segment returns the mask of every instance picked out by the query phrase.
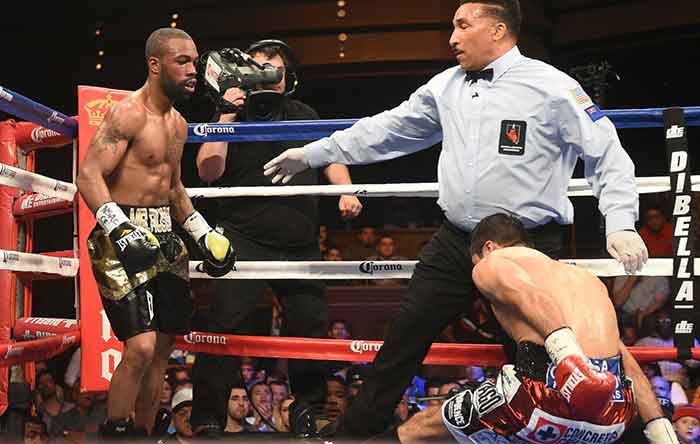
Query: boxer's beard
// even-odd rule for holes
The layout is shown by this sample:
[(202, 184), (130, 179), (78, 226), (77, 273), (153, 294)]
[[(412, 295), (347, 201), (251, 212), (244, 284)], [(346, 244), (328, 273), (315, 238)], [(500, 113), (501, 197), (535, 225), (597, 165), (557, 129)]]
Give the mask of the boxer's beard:
[(163, 74), (160, 78), (160, 84), (163, 91), (168, 98), (173, 102), (187, 99), (191, 96), (190, 92), (185, 89), (184, 82), (178, 85), (167, 73), (163, 72)]

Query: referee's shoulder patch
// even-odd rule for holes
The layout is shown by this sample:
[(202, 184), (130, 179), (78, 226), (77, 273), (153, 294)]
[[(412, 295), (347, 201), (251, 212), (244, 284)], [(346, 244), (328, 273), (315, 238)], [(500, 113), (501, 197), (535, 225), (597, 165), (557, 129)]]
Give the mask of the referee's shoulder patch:
[(576, 87), (569, 89), (568, 93), (577, 106), (581, 107), (592, 121), (595, 122), (605, 116), (598, 107), (580, 85)]

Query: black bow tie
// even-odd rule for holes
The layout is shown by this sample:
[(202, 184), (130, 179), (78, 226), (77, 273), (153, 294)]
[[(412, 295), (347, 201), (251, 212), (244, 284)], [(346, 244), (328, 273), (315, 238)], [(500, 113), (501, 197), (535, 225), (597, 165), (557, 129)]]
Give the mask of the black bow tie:
[(489, 81), (493, 80), (493, 76), (494, 72), (490, 67), (489, 69), (485, 69), (480, 71), (466, 71), (465, 74), (467, 81), (471, 82), (475, 82), (479, 79), (483, 79)]

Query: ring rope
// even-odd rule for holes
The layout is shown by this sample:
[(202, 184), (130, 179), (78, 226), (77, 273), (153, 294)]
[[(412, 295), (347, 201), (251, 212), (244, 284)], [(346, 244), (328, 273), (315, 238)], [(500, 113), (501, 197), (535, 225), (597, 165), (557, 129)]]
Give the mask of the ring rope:
[[(328, 119), (326, 120), (289, 121), (259, 122), (229, 123), (194, 123), (188, 124), (188, 143), (195, 143), (225, 141), (232, 142), (261, 141), (293, 141), (316, 140), (329, 136), (334, 132), (348, 128), (360, 119)], [(663, 108), (645, 109), (602, 110), (602, 113), (610, 119), (618, 129), (627, 128), (664, 127)], [(683, 107), (687, 126), (700, 126), (700, 107)]]
[(74, 258), (66, 257), (60, 257), (44, 254), (26, 253), (0, 249), (0, 270), (6, 270), (20, 272), (40, 273), (58, 275), (66, 277), (72, 277), (76, 276), (79, 268), (79, 260)]
[[(321, 279), (325, 280), (372, 279), (409, 279), (413, 273), (417, 261), (241, 261), (236, 262), (234, 270), (219, 278), (213, 278), (202, 271), (201, 261), (189, 261), (189, 276), (194, 279)], [(79, 268), (79, 260), (71, 257), (58, 257), (46, 255), (5, 250), (0, 250), (0, 270), (54, 274), (67, 277), (75, 277)], [(622, 265), (613, 259), (561, 259), (562, 262), (580, 267), (598, 276), (605, 277), (622, 276), (626, 274)], [(674, 276), (673, 260), (669, 258), (654, 258), (649, 260), (638, 274), (645, 276)], [(694, 264), (700, 268), (699, 257)]]
[[(365, 340), (345, 340), (289, 337), (246, 336), (201, 332), (192, 332), (187, 335), (176, 337), (176, 347), (184, 350), (221, 355), (320, 360), (363, 362), (371, 361), (383, 345), (383, 341)], [(53, 318), (21, 318), (19, 326), (14, 329), (15, 337), (45, 337), (42, 339), (18, 342), (0, 348), (0, 356), (8, 356), (9, 361), (0, 360), (0, 365), (10, 365), (37, 359), (37, 356), (55, 355), (80, 342), (80, 332), (75, 326), (76, 320)], [(466, 365), (475, 364), (489, 366), (498, 366), (506, 363), (506, 356), (502, 346), (493, 344), (477, 344), (435, 343), (431, 347), (425, 359), (424, 364), (447, 365)], [(672, 347), (629, 347), (630, 352), (641, 362), (664, 360), (677, 360), (679, 351)], [(692, 357), (697, 360), (700, 356), (700, 348), (692, 349)]]
[[(241, 336), (199, 332), (193, 332), (185, 336), (179, 336), (176, 341), (176, 348), (196, 352), (223, 355), (247, 356), (265, 358), (279, 358), (365, 362), (371, 362), (382, 345), (383, 341), (365, 340), (344, 340), (284, 337)], [(502, 346), (493, 344), (477, 344), (433, 343), (424, 361), (425, 364), (442, 365), (468, 365), (499, 366), (507, 363), (506, 355)], [(678, 356), (677, 349), (670, 347), (628, 347), (632, 354), (641, 362), (664, 360), (676, 360)], [(700, 357), (700, 347), (692, 350), (693, 359)]]
[[(324, 196), (355, 195), (366, 197), (389, 197), (393, 196), (414, 197), (438, 197), (438, 183), (400, 183), (396, 184), (370, 184), (287, 186), (187, 188), (188, 195), (193, 198), (250, 197), (317, 195)], [(78, 188), (73, 184), (0, 163), (0, 184), (36, 192), (50, 197), (73, 201)], [(636, 178), (638, 193), (655, 193), (670, 191), (670, 178), (666, 176)], [(592, 190), (586, 179), (571, 179), (567, 194), (572, 197), (593, 196)], [(700, 175), (691, 176), (692, 191), (700, 191)]]
[(81, 334), (79, 330), (75, 330), (68, 333), (58, 334), (55, 336), (47, 337), (28, 341), (0, 344), (0, 367), (22, 364), (26, 362), (45, 360), (65, 352), (69, 348), (80, 343), (81, 339)]
[(0, 163), (0, 184), (43, 194), (47, 196), (60, 198), (72, 202), (77, 191), (76, 185), (31, 172), (2, 163)]
[[(193, 198), (251, 197), (295, 196), (306, 195), (335, 196), (344, 195), (356, 195), (364, 197), (388, 197), (392, 196), (415, 197), (438, 197), (438, 183), (399, 183), (397, 184), (362, 184), (340, 185), (259, 186), (242, 187), (187, 188), (188, 195)], [(670, 181), (669, 176), (636, 178), (638, 193), (655, 193), (670, 191)], [(586, 179), (571, 179), (567, 194), (572, 197), (593, 196), (592, 190)], [(694, 191), (700, 191), (700, 175), (691, 176)]]

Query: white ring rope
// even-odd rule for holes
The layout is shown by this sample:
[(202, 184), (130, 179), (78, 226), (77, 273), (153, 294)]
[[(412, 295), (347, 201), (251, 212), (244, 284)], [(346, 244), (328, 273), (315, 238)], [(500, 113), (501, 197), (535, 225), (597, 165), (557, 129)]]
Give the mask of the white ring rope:
[[(294, 196), (307, 195), (337, 196), (342, 195), (356, 195), (366, 197), (387, 197), (392, 196), (415, 197), (438, 197), (438, 183), (398, 183), (396, 184), (363, 184), (339, 185), (275, 186), (231, 187), (187, 188), (189, 196), (195, 198), (250, 197)], [(645, 177), (636, 179), (638, 192), (642, 194), (670, 191), (670, 178), (666, 176), (658, 176), (656, 177)], [(567, 193), (570, 197), (593, 196), (591, 188), (586, 179), (571, 179)], [(692, 191), (700, 191), (700, 175), (691, 176)]]
[(0, 184), (43, 194), (47, 196), (60, 198), (69, 201), (73, 201), (77, 188), (74, 184), (58, 180), (0, 163)]
[(74, 258), (68, 258), (29, 253), (5, 250), (0, 250), (0, 270), (4, 270), (39, 273), (47, 273), (70, 277), (76, 276), (79, 266), (79, 260)]
[[(219, 279), (325, 279), (329, 280), (374, 279), (410, 279), (417, 261), (238, 261), (234, 270)], [(0, 250), (0, 270), (58, 274), (64, 276), (76, 276), (79, 266), (79, 260), (74, 258), (66, 258), (4, 250)], [(563, 259), (560, 261), (581, 267), (600, 277), (611, 277), (625, 275), (623, 265), (612, 259)], [(673, 276), (673, 260), (668, 258), (649, 259), (639, 274), (645, 276)], [(191, 261), (189, 265), (190, 277), (197, 279), (215, 279), (201, 271), (201, 261)], [(694, 263), (700, 268), (700, 257)], [(688, 268), (682, 266), (680, 272)]]
[[(438, 183), (400, 183), (396, 184), (368, 184), (334, 185), (280, 186), (231, 187), (201, 188), (187, 188), (190, 197), (205, 198), (238, 197), (263, 197), (313, 195), (329, 196), (354, 195), (369, 197), (388, 197), (393, 196), (416, 197), (438, 197)], [(77, 189), (75, 185), (0, 163), (0, 185), (10, 186), (43, 194), (47, 196), (73, 201)], [(666, 176), (636, 178), (639, 193), (656, 193), (670, 190), (670, 178)], [(567, 194), (572, 197), (589, 196), (593, 195), (590, 185), (585, 179), (571, 179)], [(700, 175), (691, 176), (692, 191), (700, 191)]]
[[(236, 269), (219, 279), (324, 279), (328, 280), (371, 279), (409, 279), (413, 272), (417, 261), (284, 261), (241, 261), (236, 263)], [(598, 276), (605, 277), (625, 276), (623, 265), (612, 259), (562, 259), (561, 261), (583, 268)], [(650, 259), (638, 274), (645, 276), (671, 276), (673, 272), (673, 260), (664, 258)], [(200, 270), (200, 262), (191, 261), (190, 266), (190, 277), (200, 279), (213, 279)], [(700, 267), (700, 259), (696, 259), (696, 264)]]

